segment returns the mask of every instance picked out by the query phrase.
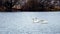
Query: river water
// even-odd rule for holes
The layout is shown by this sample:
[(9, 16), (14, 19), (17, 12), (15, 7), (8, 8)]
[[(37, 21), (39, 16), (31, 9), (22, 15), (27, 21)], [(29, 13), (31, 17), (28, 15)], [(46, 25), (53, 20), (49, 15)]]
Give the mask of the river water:
[[(0, 34), (60, 34), (60, 12), (0, 12)], [(37, 17), (39, 19), (44, 19), (48, 21), (47, 24), (35, 23), (33, 23), (32, 19), (34, 18)]]

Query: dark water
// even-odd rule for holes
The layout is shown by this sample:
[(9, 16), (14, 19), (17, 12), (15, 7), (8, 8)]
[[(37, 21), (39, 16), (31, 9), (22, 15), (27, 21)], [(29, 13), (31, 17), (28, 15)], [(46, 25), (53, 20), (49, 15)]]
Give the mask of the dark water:
[[(60, 12), (7, 12), (3, 13), (5, 12), (1, 13), (0, 11), (0, 34), (60, 34)], [(44, 19), (48, 21), (48, 23), (46, 24), (37, 23), (33, 23), (32, 18), (33, 18), (36, 17), (40, 19)]]

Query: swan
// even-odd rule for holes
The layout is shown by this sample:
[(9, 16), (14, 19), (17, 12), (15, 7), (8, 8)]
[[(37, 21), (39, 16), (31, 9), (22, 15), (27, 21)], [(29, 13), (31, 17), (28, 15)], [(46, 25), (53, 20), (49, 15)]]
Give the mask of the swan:
[(43, 24), (47, 24), (49, 22), (46, 20), (41, 20), (39, 21)]
[(46, 24), (49, 22), (46, 20), (41, 19), (41, 20), (37, 18), (33, 18), (33, 23), (37, 23)]
[(33, 18), (33, 23), (39, 23), (39, 19), (37, 18)]

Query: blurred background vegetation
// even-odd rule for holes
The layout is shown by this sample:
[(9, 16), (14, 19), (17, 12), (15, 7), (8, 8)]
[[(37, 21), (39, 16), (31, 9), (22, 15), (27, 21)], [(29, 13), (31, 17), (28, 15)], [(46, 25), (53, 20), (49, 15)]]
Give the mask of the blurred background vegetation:
[(31, 11), (29, 10), (34, 11), (59, 11), (60, 9), (60, 3), (59, 5), (60, 1), (60, 0), (0, 0), (0, 11), (13, 10), (11, 11), (20, 10), (26, 11), (24, 10)]

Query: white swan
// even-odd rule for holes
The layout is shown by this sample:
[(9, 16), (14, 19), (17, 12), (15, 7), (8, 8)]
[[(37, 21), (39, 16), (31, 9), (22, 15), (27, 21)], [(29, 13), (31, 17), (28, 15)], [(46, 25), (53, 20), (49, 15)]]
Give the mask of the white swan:
[(46, 24), (49, 22), (46, 20), (40, 20), (37, 18), (33, 18), (33, 23), (37, 23)]
[(46, 20), (41, 20), (39, 21), (43, 24), (47, 24), (49, 22)]
[(37, 18), (33, 18), (33, 23), (39, 23), (39, 19)]

